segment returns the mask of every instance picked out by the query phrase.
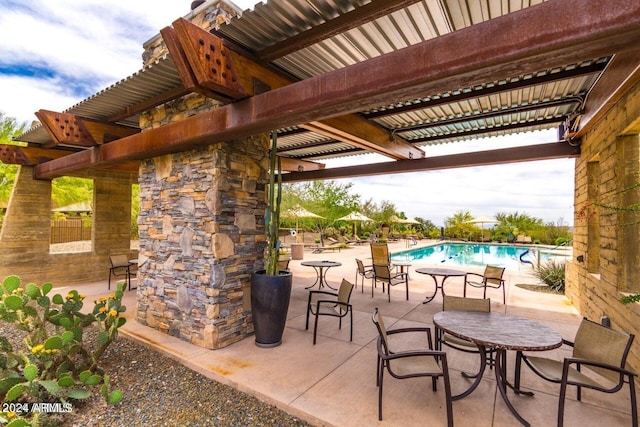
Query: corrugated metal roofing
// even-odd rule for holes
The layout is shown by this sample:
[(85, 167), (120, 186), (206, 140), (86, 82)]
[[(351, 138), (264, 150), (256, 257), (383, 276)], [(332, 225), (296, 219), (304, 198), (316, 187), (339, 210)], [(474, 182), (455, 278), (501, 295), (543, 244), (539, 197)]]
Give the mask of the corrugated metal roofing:
[[(528, 130), (555, 128), (581, 108), (581, 103), (610, 58), (601, 58), (552, 70), (537, 70), (527, 75), (514, 76), (508, 81), (490, 82), (475, 88), (452, 88), (448, 93), (426, 94), (418, 99), (410, 99), (400, 105), (382, 105), (378, 108), (361, 114), (397, 135), (421, 146), (456, 141), (473, 137), (513, 133)], [(292, 52), (271, 61), (277, 66), (301, 80), (360, 62), (509, 13), (543, 2), (539, 0), (506, 1), (502, 0), (425, 0), (412, 2), (404, 8)], [(269, 0), (215, 31), (259, 56), (268, 56), (271, 49), (301, 33), (371, 3), (363, 0)], [(165, 57), (70, 108), (66, 112), (95, 119), (106, 119), (125, 110), (128, 106), (143, 102), (182, 84), (170, 56)], [(318, 159), (364, 152), (365, 150), (307, 131), (280, 128), (279, 149), (282, 155), (298, 158)], [(37, 143), (49, 141), (46, 131), (40, 127), (28, 132), (19, 139)], [(138, 115), (133, 115), (118, 122), (131, 126), (138, 126)], [(591, 72), (571, 74), (576, 69), (592, 70), (594, 63), (597, 67)], [(568, 76), (561, 79), (544, 78), (555, 74)], [(407, 58), (405, 66), (411, 66), (411, 58)]]

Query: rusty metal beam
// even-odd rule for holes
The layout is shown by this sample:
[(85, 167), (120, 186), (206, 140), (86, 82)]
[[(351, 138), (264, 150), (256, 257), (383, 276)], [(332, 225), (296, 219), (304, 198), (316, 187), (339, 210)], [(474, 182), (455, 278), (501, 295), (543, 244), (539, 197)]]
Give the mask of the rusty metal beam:
[(619, 53), (613, 58), (588, 95), (584, 109), (584, 115), (581, 119), (577, 131), (568, 135), (571, 138), (579, 138), (585, 135), (592, 125), (609, 111), (629, 89), (640, 81), (640, 49), (636, 49), (631, 51)]
[(53, 146), (64, 145), (74, 147), (91, 147), (132, 135), (139, 132), (140, 130), (124, 126), (81, 117), (67, 113), (61, 113), (45, 110), (39, 110), (36, 115), (53, 140)]
[[(11, 164), (27, 166), (33, 166), (46, 161), (60, 158), (75, 153), (76, 151), (57, 149), (49, 149), (37, 147), (22, 146), (7, 144), (0, 144), (0, 161), (6, 164)], [(130, 161), (111, 166), (105, 169), (129, 172), (137, 171), (139, 167), (139, 161)], [(308, 171), (313, 169), (304, 169)], [(304, 162), (304, 160), (299, 161)]]
[[(190, 87), (204, 95), (226, 102), (230, 100), (235, 101), (267, 90), (279, 88), (293, 83), (293, 81), (260, 64), (249, 57), (224, 46), (223, 40), (182, 18), (173, 23), (174, 28), (166, 27), (161, 32), (185, 86)], [(330, 136), (341, 141), (397, 159), (424, 158), (424, 152), (397, 136), (393, 142), (389, 132), (359, 116), (349, 115), (331, 120), (307, 125), (309, 129), (318, 129), (320, 133)], [(355, 127), (355, 135), (350, 131)]]
[(580, 150), (578, 146), (572, 146), (566, 143), (555, 142), (530, 146), (511, 148), (433, 157), (415, 160), (403, 160), (353, 166), (326, 169), (321, 171), (313, 171), (283, 174), (282, 178), (283, 182), (294, 182), (344, 178), (437, 170), (466, 167), (491, 165), (563, 158), (574, 158), (580, 156)]
[(407, 7), (419, 1), (420, 0), (374, 0), (369, 3), (336, 18), (330, 20), (320, 25), (314, 26), (305, 31), (262, 50), (256, 53), (260, 59), (271, 61), (297, 51), (334, 36), (372, 21), (376, 19)]
[(352, 145), (370, 150), (397, 160), (406, 159), (422, 158), (426, 155), (422, 150), (409, 144), (402, 138), (398, 136), (394, 137), (385, 129), (358, 116), (348, 115), (323, 120), (300, 125), (300, 126), (313, 132), (327, 136), (334, 139), (346, 142)]
[(285, 157), (281, 157), (281, 166), (283, 171), (292, 172), (298, 172), (316, 170), (320, 170), (325, 169), (325, 165), (323, 164), (309, 161)]
[[(45, 178), (58, 175), (72, 167), (89, 167), (95, 164), (145, 158), (182, 151), (198, 146), (252, 135), (278, 128), (310, 122), (444, 91), (457, 87), (466, 87), (526, 73), (531, 70), (540, 70), (633, 50), (629, 40), (640, 40), (640, 1), (619, 1), (614, 9), (607, 0), (552, 0), (532, 7), (500, 17), (385, 55), (274, 90), (207, 112), (98, 147), (90, 149), (91, 154), (79, 153), (36, 166), (36, 177)], [(396, 67), (408, 57), (412, 58), (412, 67)], [(558, 20), (567, 10), (572, 10), (572, 20)], [(84, 162), (74, 156), (87, 156)]]

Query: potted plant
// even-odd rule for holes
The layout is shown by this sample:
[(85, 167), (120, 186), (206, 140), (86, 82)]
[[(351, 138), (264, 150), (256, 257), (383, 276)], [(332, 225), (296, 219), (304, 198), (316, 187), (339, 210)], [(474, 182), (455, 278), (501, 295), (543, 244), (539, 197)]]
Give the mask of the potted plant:
[(292, 273), (287, 270), (279, 271), (280, 242), (278, 234), (280, 222), (280, 209), (282, 182), (281, 173), (281, 162), (277, 155), (277, 138), (276, 131), (272, 132), (269, 175), (269, 202), (265, 214), (265, 228), (267, 235), (267, 244), (264, 255), (265, 263), (265, 268), (253, 273), (251, 279), (251, 296), (252, 314), (256, 345), (260, 347), (275, 347), (281, 344), (287, 316), (292, 284)]

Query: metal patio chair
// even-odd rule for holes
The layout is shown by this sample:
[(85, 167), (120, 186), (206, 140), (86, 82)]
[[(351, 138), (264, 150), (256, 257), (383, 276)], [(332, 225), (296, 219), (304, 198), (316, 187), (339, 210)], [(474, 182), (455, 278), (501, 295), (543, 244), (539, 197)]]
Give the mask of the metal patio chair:
[(358, 277), (362, 277), (361, 292), (362, 294), (364, 291), (364, 283), (365, 279), (372, 279), (373, 282), (374, 274), (373, 266), (369, 265), (365, 266), (361, 260), (356, 258), (356, 262), (357, 266), (356, 274), (355, 287), (357, 288), (358, 281)]
[[(443, 301), (443, 311), (456, 311), (491, 312), (491, 303), (490, 299), (467, 298), (445, 295)], [(436, 327), (436, 349), (441, 349), (443, 344), (444, 345), (462, 352), (479, 354), (480, 352), (476, 344), (470, 341), (456, 337), (450, 334), (444, 332)], [(487, 349), (486, 355), (488, 367), (494, 366), (495, 353), (495, 349)], [(463, 375), (467, 377), (475, 377), (476, 375), (467, 374), (463, 372)]]
[(558, 411), (558, 426), (562, 426), (564, 419), (564, 410), (567, 386), (572, 385), (577, 387), (577, 400), (581, 401), (581, 392), (583, 387), (607, 393), (615, 393), (622, 389), (625, 383), (629, 385), (632, 422), (633, 427), (638, 427), (638, 418), (636, 397), (634, 381), (636, 374), (625, 368), (627, 356), (635, 335), (608, 328), (585, 318), (581, 323), (577, 332), (574, 343), (563, 339), (563, 344), (573, 347), (572, 356), (561, 361), (547, 358), (526, 355), (521, 352), (517, 353), (515, 386), (519, 388), (521, 360), (536, 374), (547, 381), (561, 384)]
[(132, 268), (133, 264), (129, 260), (126, 255), (111, 255), (109, 258), (111, 266), (109, 270), (109, 274), (108, 289), (110, 290), (112, 276), (117, 277), (124, 277), (128, 285), (128, 289), (132, 290), (131, 284)]
[[(431, 330), (429, 327), (398, 328), (387, 331), (378, 308), (375, 308), (372, 317), (372, 321), (376, 325), (379, 335), (377, 341), (377, 365), (376, 384), (378, 388), (378, 419), (382, 421), (382, 406), (384, 369), (393, 377), (397, 379), (403, 379), (419, 377), (432, 377), (432, 390), (437, 392), (437, 379), (442, 377), (444, 381), (446, 408), (448, 426), (453, 427), (452, 399), (446, 353), (442, 351), (433, 350)], [(427, 347), (419, 349), (403, 351), (394, 351), (390, 349), (388, 335), (399, 334), (404, 333), (415, 333), (426, 334), (427, 342)]]
[(467, 273), (464, 285), (463, 296), (466, 296), (467, 285), (478, 288), (483, 288), (483, 298), (486, 298), (486, 294), (487, 288), (492, 288), (497, 289), (502, 288), (503, 294), (503, 304), (506, 304), (506, 297), (505, 282), (503, 278), (505, 267), (500, 267), (487, 265), (483, 274), (471, 273)]
[(330, 316), (339, 318), (339, 328), (341, 330), (342, 318), (350, 314), (350, 342), (353, 338), (353, 309), (350, 303), (350, 299), (353, 288), (353, 284), (343, 279), (337, 293), (335, 292), (319, 290), (309, 292), (306, 317), (306, 325), (305, 329), (308, 330), (309, 324), (309, 317), (312, 313), (315, 318), (314, 325), (313, 344), (316, 344), (318, 321), (318, 316)]

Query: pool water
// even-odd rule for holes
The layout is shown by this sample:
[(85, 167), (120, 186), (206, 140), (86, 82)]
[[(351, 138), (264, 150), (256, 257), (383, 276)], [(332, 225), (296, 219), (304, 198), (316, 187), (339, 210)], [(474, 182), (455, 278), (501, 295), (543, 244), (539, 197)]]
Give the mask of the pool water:
[(391, 254), (391, 261), (403, 261), (407, 262), (418, 261), (445, 267), (460, 266), (484, 266), (488, 264), (503, 267), (510, 271), (519, 271), (522, 267), (537, 264), (539, 255), (541, 264), (552, 258), (553, 254), (537, 249), (533, 246), (497, 245), (485, 244), (444, 243), (436, 245), (429, 246)]

